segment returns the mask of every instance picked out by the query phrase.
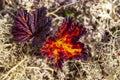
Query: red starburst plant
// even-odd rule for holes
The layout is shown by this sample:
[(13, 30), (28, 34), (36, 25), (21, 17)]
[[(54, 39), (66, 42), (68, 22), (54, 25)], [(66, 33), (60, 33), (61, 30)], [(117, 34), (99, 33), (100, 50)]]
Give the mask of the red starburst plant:
[(59, 69), (61, 69), (63, 60), (69, 60), (74, 58), (75, 59), (79, 59), (86, 60), (86, 54), (84, 46), (84, 44), (78, 41), (81, 35), (82, 35), (86, 32), (85, 29), (82, 24), (78, 23), (79, 22), (74, 22), (72, 17), (67, 17), (69, 18), (64, 19), (62, 24), (58, 29), (57, 35), (55, 36), (51, 36), (47, 37), (46, 42), (44, 42), (43, 47), (40, 49), (41, 53), (45, 54), (48, 58), (49, 59), (53, 59), (56, 67)]

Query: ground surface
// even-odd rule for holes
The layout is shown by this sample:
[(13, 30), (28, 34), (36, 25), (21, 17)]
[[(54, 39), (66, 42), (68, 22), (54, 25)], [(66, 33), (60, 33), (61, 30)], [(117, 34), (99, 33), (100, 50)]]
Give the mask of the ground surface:
[[(120, 80), (120, 0), (67, 0), (42, 0), (38, 3), (33, 3), (37, 5), (32, 6), (33, 4), (32, 0), (23, 0), (22, 2), (19, 0), (18, 4), (16, 5), (15, 1), (11, 0), (6, 0), (6, 2), (4, 3), (5, 0), (1, 0), (0, 4), (5, 3), (1, 5), (0, 6), (0, 38), (0, 80)], [(89, 53), (88, 60), (87, 62), (83, 62), (79, 60), (75, 60), (65, 61), (63, 67), (61, 71), (58, 71), (52, 66), (47, 61), (46, 57), (43, 56), (39, 54), (37, 54), (37, 49), (34, 48), (30, 46), (31, 41), (24, 43), (20, 43), (13, 40), (13, 37), (11, 33), (11, 29), (14, 27), (13, 24), (14, 20), (13, 17), (19, 8), (23, 8), (29, 10), (31, 10), (31, 5), (33, 9), (39, 7), (44, 6), (48, 8), (48, 12), (47, 16), (51, 16), (54, 18), (52, 24), (53, 22), (53, 27), (52, 29), (53, 35), (57, 29), (61, 24), (64, 17), (69, 16), (73, 16), (77, 19), (76, 20), (84, 24), (88, 32), (84, 40), (80, 40), (85, 43)], [(27, 1), (29, 2), (24, 2)]]

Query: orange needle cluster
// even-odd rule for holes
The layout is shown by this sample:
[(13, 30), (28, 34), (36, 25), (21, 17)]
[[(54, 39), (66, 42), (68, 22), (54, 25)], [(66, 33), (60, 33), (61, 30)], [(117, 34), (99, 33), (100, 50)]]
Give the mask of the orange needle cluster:
[(73, 21), (72, 17), (67, 17), (69, 18), (66, 18), (63, 22), (62, 26), (58, 28), (57, 36), (49, 36), (46, 41), (47, 42), (44, 42), (42, 49), (41, 47), (41, 52), (46, 55), (48, 55), (46, 56), (50, 59), (53, 59), (56, 67), (59, 68), (61, 68), (63, 60), (67, 60), (75, 58), (76, 59), (86, 59), (86, 55), (85, 51), (84, 44), (78, 41), (78, 40), (82, 34), (83, 35), (86, 31), (85, 32), (85, 28), (83, 28), (83, 25), (79, 24), (81, 23), (75, 22)]

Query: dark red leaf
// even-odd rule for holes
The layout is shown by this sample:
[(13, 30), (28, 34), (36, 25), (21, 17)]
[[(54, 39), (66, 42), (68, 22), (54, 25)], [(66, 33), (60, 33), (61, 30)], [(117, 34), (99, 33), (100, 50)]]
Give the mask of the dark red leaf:
[(33, 38), (32, 41), (34, 46), (38, 46), (45, 40), (46, 36), (49, 32), (51, 25), (51, 19), (48, 17), (46, 17), (46, 8), (44, 7), (40, 8), (39, 8), (32, 12), (28, 12), (25, 10), (19, 10), (17, 14), (16, 15), (15, 21), (15, 25), (12, 31), (12, 33), (14, 37), (14, 39), (21, 42), (23, 41), (27, 41), (31, 39), (32, 38)]
[(25, 10), (22, 10), (18, 11), (18, 12), (15, 19), (15, 26), (12, 31), (13, 37), (14, 35), (15, 40), (20, 41), (25, 41), (29, 40), (32, 36), (34, 32), (34, 29), (31, 29), (34, 27), (33, 23), (34, 25), (33, 21), (30, 21), (34, 19), (32, 15), (31, 15)]

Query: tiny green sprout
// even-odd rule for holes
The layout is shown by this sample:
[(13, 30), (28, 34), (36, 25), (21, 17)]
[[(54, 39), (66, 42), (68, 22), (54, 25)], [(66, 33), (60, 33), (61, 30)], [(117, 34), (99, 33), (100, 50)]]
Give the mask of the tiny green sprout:
[(75, 15), (72, 11), (69, 10), (65, 11), (64, 16), (64, 17), (73, 16)]

